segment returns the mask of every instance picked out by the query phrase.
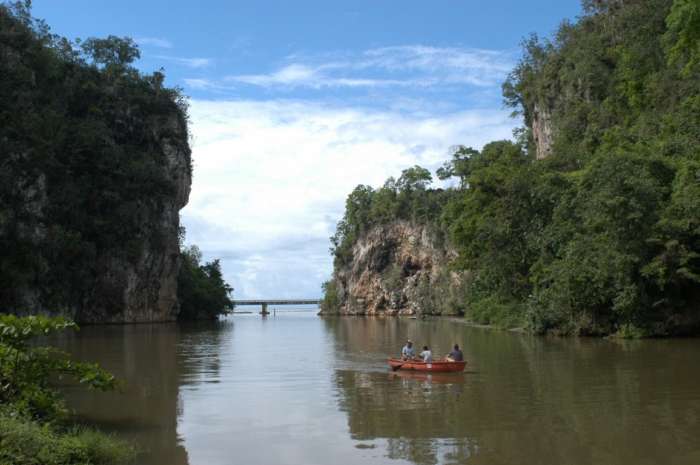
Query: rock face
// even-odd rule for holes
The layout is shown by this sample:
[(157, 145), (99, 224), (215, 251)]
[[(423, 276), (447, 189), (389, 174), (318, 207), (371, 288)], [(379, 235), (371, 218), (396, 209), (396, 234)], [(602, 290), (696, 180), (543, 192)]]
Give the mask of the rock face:
[(551, 154), (552, 148), (552, 139), (553, 135), (552, 130), (551, 113), (543, 106), (535, 104), (532, 113), (532, 133), (536, 149), (536, 156), (537, 160), (546, 158)]
[(112, 37), (81, 54), (69, 42), (61, 40), (31, 19), (23, 1), (0, 6), (0, 203), (0, 311), (24, 315), (38, 313), (67, 316), (83, 323), (110, 323), (172, 321), (178, 316), (177, 285), (179, 266), (179, 210), (188, 202), (191, 182), (191, 164), (185, 100), (177, 90), (164, 87), (162, 73), (142, 74), (124, 56), (139, 54), (130, 41)]
[(177, 284), (180, 259), (179, 236), (180, 225), (179, 212), (188, 202), (191, 186), (190, 151), (187, 141), (187, 130), (184, 121), (174, 115), (160, 127), (153, 128), (157, 132), (163, 132), (160, 149), (164, 162), (162, 169), (174, 188), (173, 196), (160, 204), (144, 203), (142, 210), (144, 228), (149, 230), (138, 248), (137, 258), (128, 258), (122, 253), (109, 252), (97, 258), (98, 271), (94, 289), (89, 295), (85, 304), (73, 314), (75, 319), (82, 322), (100, 323), (149, 322), (175, 321), (178, 313)]
[[(180, 224), (179, 212), (188, 202), (191, 184), (190, 150), (187, 140), (186, 121), (176, 113), (156, 124), (151, 129), (154, 137), (161, 145), (153, 151), (160, 161), (161, 176), (171, 187), (171, 197), (155, 201), (146, 195), (133, 205), (129, 213), (139, 224), (139, 233), (130, 244), (119, 244), (106, 248), (98, 248), (90, 272), (80, 284), (80, 289), (67, 289), (68, 297), (58, 302), (50, 297), (54, 293), (48, 280), (58, 281), (59, 286), (71, 288), (72, 282), (61, 283), (56, 269), (59, 264), (44, 256), (44, 270), (38, 274), (32, 284), (14, 288), (16, 305), (10, 309), (15, 313), (26, 315), (40, 313), (66, 316), (80, 323), (121, 323), (174, 321), (178, 315), (177, 284), (180, 258), (179, 241)], [(52, 208), (51, 196), (47, 194), (47, 176), (41, 173), (32, 180), (18, 180), (16, 190), (24, 200), (24, 209), (31, 221), (19, 223), (19, 238), (40, 248), (52, 238), (55, 228), (46, 222), (46, 212)], [(71, 266), (62, 262), (60, 266)]]
[(457, 314), (463, 311), (459, 307), (457, 296), (461, 290), (464, 276), (448, 270), (448, 264), (456, 256), (456, 252), (446, 245), (441, 234), (424, 225), (417, 225), (402, 221), (375, 227), (354, 244), (352, 262), (343, 267), (336, 267), (332, 282), (336, 303), (333, 308), (323, 307), (322, 314), (367, 315)]

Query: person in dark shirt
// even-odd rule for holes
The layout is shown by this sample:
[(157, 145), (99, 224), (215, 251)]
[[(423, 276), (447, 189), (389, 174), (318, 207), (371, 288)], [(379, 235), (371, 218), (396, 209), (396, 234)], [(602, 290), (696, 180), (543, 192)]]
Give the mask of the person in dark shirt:
[(459, 361), (463, 361), (463, 354), (461, 350), (460, 349), (458, 344), (455, 344), (452, 351), (446, 356), (446, 360), (454, 362)]

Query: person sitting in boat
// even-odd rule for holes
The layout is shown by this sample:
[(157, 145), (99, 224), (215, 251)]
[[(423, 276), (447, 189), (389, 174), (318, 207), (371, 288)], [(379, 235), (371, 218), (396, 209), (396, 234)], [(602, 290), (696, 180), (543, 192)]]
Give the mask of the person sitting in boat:
[(423, 346), (423, 351), (419, 354), (423, 361), (427, 363), (431, 363), (432, 361), (432, 354), (428, 346)]
[(452, 362), (459, 361), (463, 361), (463, 354), (461, 350), (460, 349), (458, 344), (455, 344), (452, 351), (447, 355), (445, 359)]
[(410, 339), (406, 341), (406, 345), (402, 348), (401, 354), (402, 356), (402, 360), (410, 360), (415, 358), (415, 349), (413, 348), (413, 344), (411, 340)]

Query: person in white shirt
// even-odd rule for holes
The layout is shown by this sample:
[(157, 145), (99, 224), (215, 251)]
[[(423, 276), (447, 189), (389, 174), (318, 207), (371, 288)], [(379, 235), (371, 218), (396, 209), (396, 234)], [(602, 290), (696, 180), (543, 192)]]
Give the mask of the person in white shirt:
[(432, 361), (432, 354), (428, 346), (423, 346), (423, 351), (419, 354), (422, 358), (424, 362), (429, 363), (433, 362)]
[(402, 349), (402, 359), (405, 360), (412, 360), (415, 356), (415, 349), (413, 348), (413, 344), (411, 340), (407, 340), (406, 344)]

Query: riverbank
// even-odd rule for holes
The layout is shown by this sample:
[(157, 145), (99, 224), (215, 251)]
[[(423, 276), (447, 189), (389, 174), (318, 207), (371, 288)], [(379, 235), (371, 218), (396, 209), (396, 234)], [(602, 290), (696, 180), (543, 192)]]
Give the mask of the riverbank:
[(59, 426), (52, 423), (31, 420), (7, 409), (1, 409), (0, 414), (0, 462), (4, 465), (37, 465), (41, 464), (62, 465), (119, 465), (132, 463), (137, 454), (136, 448), (126, 442), (115, 437), (86, 427), (65, 425)]
[(524, 325), (511, 325), (495, 323), (491, 324), (482, 323), (469, 319), (452, 315), (429, 315), (425, 314), (420, 316), (382, 313), (372, 314), (330, 314), (319, 312), (318, 316), (326, 318), (330, 317), (353, 318), (371, 318), (388, 319), (392, 318), (405, 319), (415, 319), (424, 321), (435, 320), (447, 321), (473, 328), (543, 336), (570, 337), (587, 337), (611, 339), (648, 339), (671, 338), (696, 338), (700, 336), (695, 332), (682, 332), (678, 334), (670, 334), (649, 332), (632, 325), (622, 325), (617, 331), (610, 333), (586, 333), (574, 334), (553, 330), (542, 332), (531, 330)]

